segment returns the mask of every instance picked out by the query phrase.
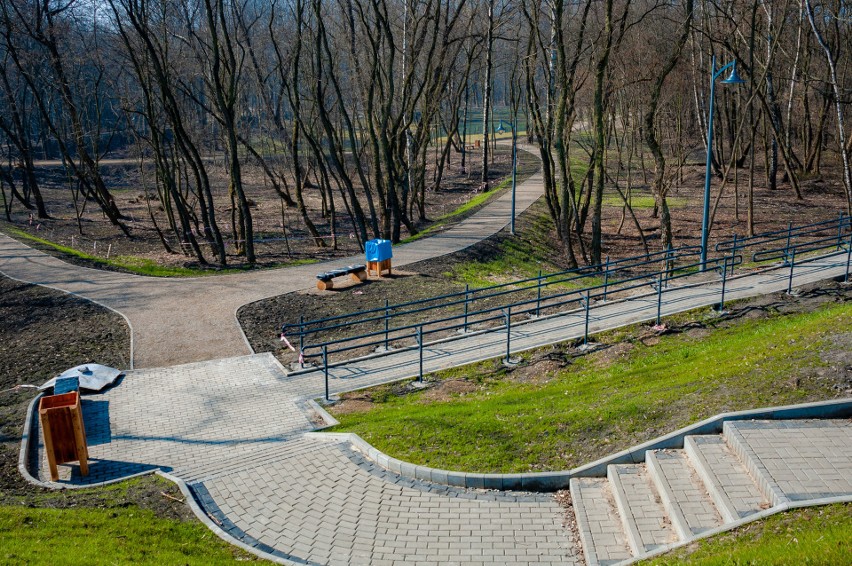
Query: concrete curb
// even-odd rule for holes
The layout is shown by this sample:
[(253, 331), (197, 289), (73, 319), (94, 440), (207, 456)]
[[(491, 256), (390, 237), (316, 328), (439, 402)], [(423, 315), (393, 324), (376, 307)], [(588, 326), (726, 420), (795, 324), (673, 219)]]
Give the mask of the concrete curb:
[(489, 474), (452, 471), (417, 465), (394, 458), (378, 450), (355, 433), (338, 433), (310, 432), (305, 435), (317, 438), (349, 442), (353, 447), (379, 466), (409, 479), (421, 480), (460, 488), (545, 492), (568, 489), (572, 477), (606, 477), (608, 466), (612, 464), (633, 464), (645, 462), (645, 451), (669, 448), (683, 448), (685, 436), (721, 433), (725, 422), (743, 420), (788, 420), (818, 418), (852, 418), (852, 398), (841, 399), (777, 407), (764, 408), (719, 414), (694, 424), (575, 469), (564, 471), (511, 474)]

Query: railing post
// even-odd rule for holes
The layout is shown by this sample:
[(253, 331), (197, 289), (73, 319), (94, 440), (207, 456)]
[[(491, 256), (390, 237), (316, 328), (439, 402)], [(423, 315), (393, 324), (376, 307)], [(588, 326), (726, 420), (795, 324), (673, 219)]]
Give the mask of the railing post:
[(790, 248), (792, 233), (792, 222), (789, 222), (788, 227), (788, 231), (786, 243), (785, 248), (785, 261), (788, 261), (790, 254)]
[(540, 270), (538, 271), (537, 288), (537, 298), (535, 315), (538, 317), (540, 316), (541, 288), (542, 290), (542, 271)]
[(590, 290), (586, 290), (586, 295), (584, 299), (585, 305), (584, 339), (584, 345), (588, 343), (589, 327), (590, 307)]
[(389, 351), (389, 301), (390, 300), (386, 299), (385, 318), (384, 323), (385, 329), (384, 327), (385, 333), (385, 343), (384, 345), (385, 351)]
[(663, 286), (663, 271), (658, 273), (657, 290), (657, 304), (656, 325), (659, 326), (661, 322), (661, 302)]
[(464, 314), (464, 318), (463, 333), (467, 334), (468, 320), (468, 314), (469, 292), (469, 284), (465, 284), (465, 293)]
[(737, 240), (738, 238), (736, 232), (733, 236), (733, 246), (731, 260), (731, 270), (730, 274), (733, 275), (735, 260), (737, 252), (738, 244)]
[(417, 327), (416, 334), (416, 339), (418, 344), (419, 356), (419, 362), (418, 381), (422, 383), (423, 379), (423, 336), (422, 325)]
[(837, 243), (836, 250), (842, 249), (842, 232), (844, 213), (841, 211), (839, 215), (838, 224), (837, 239)]
[(509, 306), (508, 309), (504, 309), (503, 312), (505, 317), (506, 335), (506, 348), (505, 363), (507, 364), (511, 363), (510, 359), (511, 343), (511, 306)]
[(852, 261), (852, 233), (850, 233), (850, 239), (848, 248), (847, 253), (847, 258), (846, 271), (844, 280), (845, 284), (849, 282), (850, 261)]
[[(726, 285), (728, 262), (728, 257), (723, 255), (722, 283), (721, 297), (719, 309), (720, 313), (724, 308), (725, 299)], [(733, 255), (731, 260), (732, 266), (733, 270)]]
[(605, 263), (604, 280), (603, 301), (605, 302), (607, 299), (608, 288), (609, 270), (610, 259), (607, 254)]
[(788, 284), (787, 294), (792, 294), (792, 286), (794, 271), (795, 261), (796, 249), (797, 248), (793, 247), (791, 256), (789, 277)]
[(325, 400), (330, 402), (329, 389), (329, 370), (328, 363), (327, 346), (322, 346), (322, 355), (324, 372), (325, 394)]
[[(300, 353), (304, 351), (304, 316), (300, 314), (299, 325), (299, 349)], [(304, 365), (302, 362), (303, 359), (300, 355), (300, 368), (304, 369)]]

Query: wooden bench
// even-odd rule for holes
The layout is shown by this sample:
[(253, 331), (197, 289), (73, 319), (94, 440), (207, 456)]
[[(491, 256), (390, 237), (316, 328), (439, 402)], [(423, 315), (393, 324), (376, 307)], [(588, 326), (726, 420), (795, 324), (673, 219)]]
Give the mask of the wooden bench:
[(351, 265), (344, 267), (335, 269), (325, 272), (317, 274), (317, 288), (320, 290), (329, 290), (334, 288), (333, 278), (349, 275), (354, 282), (361, 282), (367, 279), (366, 267), (363, 265)]

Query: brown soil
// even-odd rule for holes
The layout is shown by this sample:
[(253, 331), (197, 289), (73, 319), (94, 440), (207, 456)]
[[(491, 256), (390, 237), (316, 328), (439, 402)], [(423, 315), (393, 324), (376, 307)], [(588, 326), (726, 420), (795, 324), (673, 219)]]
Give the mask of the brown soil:
[(119, 368), (127, 368), (129, 355), (129, 331), (122, 317), (102, 307), (67, 294), (37, 286), (20, 283), (0, 276), (0, 397), (0, 504), (59, 508), (84, 507), (113, 508), (134, 505), (153, 510), (159, 517), (186, 519), (194, 517), (188, 506), (177, 501), (183, 498), (174, 484), (155, 477), (134, 480), (127, 486), (126, 497), (117, 497), (113, 491), (104, 489), (70, 490), (55, 491), (36, 487), (26, 482), (17, 470), (22, 430), (28, 405), (37, 393), (32, 389), (12, 389), (21, 384), (38, 385), (70, 367), (85, 363), (98, 363)]
[[(13, 209), (11, 224), (34, 235), (97, 257), (133, 256), (151, 260), (165, 266), (201, 267), (195, 258), (180, 253), (180, 245), (168, 228), (166, 216), (157, 199), (153, 172), (148, 166), (142, 175), (134, 159), (105, 160), (101, 170), (121, 212), (126, 216), (132, 239), (125, 238), (119, 229), (109, 223), (94, 202), (77, 204), (85, 209), (78, 224), (68, 180), (58, 162), (40, 162), (38, 168), (39, 182), (51, 219), (43, 220), (34, 219), (17, 202)], [(326, 246), (319, 246), (305, 229), (298, 210), (281, 207), (282, 200), (267, 182), (261, 168), (247, 163), (243, 168), (245, 188), (252, 202), (252, 214), (259, 268), (285, 265), (301, 260), (319, 260), (350, 255), (358, 251), (352, 224), (345, 213), (344, 205), (338, 197), (335, 204), (338, 209), (336, 225), (332, 228), (329, 216), (323, 217), (319, 188), (307, 188), (304, 193), (306, 207)], [(413, 220), (418, 229), (428, 226), (432, 221), (462, 205), (478, 192), (480, 185), (478, 178), (480, 155), (473, 155), (466, 172), (462, 172), (457, 155), (443, 176), (441, 191), (428, 190), (426, 197), (426, 219), (419, 220), (415, 211)], [(212, 163), (211, 168), (211, 186), (216, 204), (217, 221), (225, 239), (229, 267), (242, 267), (245, 259), (238, 255), (230, 230), (230, 202), (227, 173), (221, 164)], [(499, 145), (489, 172), (494, 185), (511, 172), (510, 149)], [(535, 170), (536, 160), (522, 151), (518, 170), (525, 176)], [(100, 268), (115, 269), (103, 264), (87, 262), (76, 257), (62, 255), (64, 260)], [(153, 216), (174, 253), (166, 252), (150, 216)], [(427, 184), (431, 183), (433, 167), (430, 163), (427, 173)], [(213, 261), (212, 253), (206, 252), (206, 260)], [(57, 254), (52, 248), (42, 247), (50, 253)], [(0, 228), (9, 223), (2, 219)]]

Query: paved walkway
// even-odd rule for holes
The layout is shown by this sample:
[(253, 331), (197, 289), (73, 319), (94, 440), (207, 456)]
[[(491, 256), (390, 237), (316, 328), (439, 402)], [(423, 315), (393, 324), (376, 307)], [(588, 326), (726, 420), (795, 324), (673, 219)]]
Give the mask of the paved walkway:
[[(154, 278), (90, 269), (69, 264), (0, 234), (0, 273), (21, 281), (38, 284), (76, 294), (120, 312), (131, 323), (134, 345), (133, 368), (163, 367), (178, 364), (247, 354), (251, 352), (236, 319), (236, 311), (244, 304), (314, 286), (316, 273), (330, 267), (363, 262), (362, 255), (316, 264), (270, 270), (188, 279)], [(464, 249), (496, 233), (508, 224), (511, 211), (511, 193), (507, 192), (469, 218), (446, 231), (411, 243), (394, 247), (394, 266), (399, 267)], [(544, 193), (540, 174), (536, 174), (516, 187), (516, 215), (524, 211)]]

